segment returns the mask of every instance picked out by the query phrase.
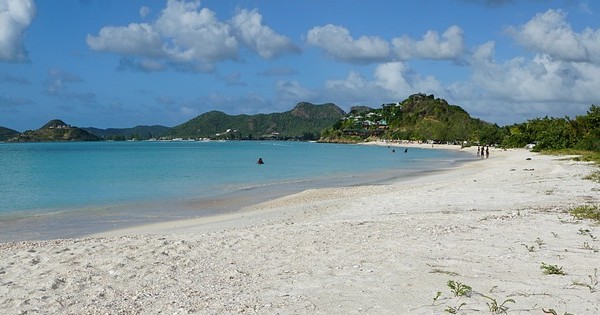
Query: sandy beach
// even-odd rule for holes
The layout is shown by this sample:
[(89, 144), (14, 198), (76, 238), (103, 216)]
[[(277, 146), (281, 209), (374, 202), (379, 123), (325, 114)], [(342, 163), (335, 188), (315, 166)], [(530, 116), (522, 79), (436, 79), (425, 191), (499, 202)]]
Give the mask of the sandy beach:
[[(552, 308), (558, 314), (600, 314), (600, 225), (591, 221), (574, 219), (567, 211), (578, 205), (600, 204), (600, 184), (582, 178), (595, 170), (595, 166), (563, 157), (541, 155), (523, 150), (490, 149), (490, 158), (473, 161), (456, 168), (391, 184), (312, 190), (247, 207), (238, 213), (208, 218), (163, 223), (94, 235), (85, 238), (4, 243), (0, 244), (0, 308), (4, 314), (441, 314), (454, 310), (460, 314), (488, 314), (494, 305), (507, 307), (507, 314), (542, 314)], [(412, 144), (408, 150), (428, 149), (432, 146)], [(563, 275), (543, 273), (562, 268)], [(451, 289), (447, 284), (450, 280), (460, 284)], [(466, 148), (474, 157), (476, 148)]]

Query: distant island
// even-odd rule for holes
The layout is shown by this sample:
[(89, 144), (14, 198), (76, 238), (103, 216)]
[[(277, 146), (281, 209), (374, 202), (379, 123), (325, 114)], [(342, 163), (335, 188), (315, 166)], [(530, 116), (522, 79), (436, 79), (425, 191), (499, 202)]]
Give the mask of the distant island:
[(600, 152), (600, 107), (592, 104), (587, 115), (570, 118), (538, 118), (504, 127), (471, 117), (463, 108), (431, 95), (419, 93), (409, 96), (405, 101), (383, 104), (378, 109), (365, 106), (354, 106), (348, 114), (335, 104), (329, 103), (317, 105), (305, 102), (298, 103), (292, 110), (280, 113), (245, 115), (231, 115), (218, 111), (211, 111), (200, 115), (182, 124), (170, 128), (158, 125), (103, 129), (90, 127), (80, 128), (69, 125), (60, 120), (52, 120), (38, 130), (21, 132), (0, 126), (0, 141), (15, 142), (130, 140), (180, 140), (184, 139), (239, 140), (287, 140), (353, 143), (376, 140), (403, 140), (439, 143), (451, 143), (469, 145), (497, 145), (507, 147), (535, 146), (537, 150), (575, 149)]
[(29, 130), (15, 136), (7, 140), (10, 142), (53, 142), (76, 141), (99, 141), (101, 138), (86, 131), (80, 128), (69, 125), (58, 119), (50, 121), (40, 128), (36, 130)]

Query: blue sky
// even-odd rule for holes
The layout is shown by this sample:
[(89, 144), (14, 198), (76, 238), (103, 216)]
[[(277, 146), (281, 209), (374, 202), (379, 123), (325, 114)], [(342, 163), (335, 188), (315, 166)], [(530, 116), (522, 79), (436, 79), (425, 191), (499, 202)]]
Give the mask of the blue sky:
[(584, 115), (592, 104), (600, 104), (600, 2), (568, 0), (409, 0), (401, 1), (363, 0), (306, 0), (300, 1), (250, 0), (161, 1), (157, 0), (0, 0), (0, 125), (21, 131), (38, 128), (51, 119), (59, 118), (70, 124), (83, 127), (116, 128), (158, 124), (173, 127), (208, 111), (219, 110), (229, 114), (283, 113), (303, 101), (319, 104), (331, 101), (347, 111), (356, 104), (378, 108), (384, 103), (400, 101), (415, 93), (433, 94), (467, 110), (472, 116), (503, 125), (546, 115), (556, 117)]

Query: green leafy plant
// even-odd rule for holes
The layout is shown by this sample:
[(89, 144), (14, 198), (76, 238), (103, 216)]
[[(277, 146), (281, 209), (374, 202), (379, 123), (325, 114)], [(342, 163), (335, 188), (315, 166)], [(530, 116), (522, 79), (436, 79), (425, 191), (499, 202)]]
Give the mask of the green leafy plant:
[(597, 205), (583, 205), (574, 208), (570, 210), (570, 214), (576, 218), (579, 219), (589, 219), (600, 223), (600, 207)]
[(507, 314), (508, 306), (507, 308), (506, 303), (514, 303), (516, 302), (512, 299), (508, 299), (504, 300), (501, 304), (498, 304), (497, 300), (495, 298), (491, 297), (481, 294), (481, 296), (491, 301), (487, 302), (486, 303), (490, 311), (493, 314)]
[(470, 296), (472, 292), (472, 287), (468, 285), (461, 283), (457, 281), (449, 280), (447, 284), (451, 291), (454, 295), (455, 297), (462, 296)]
[(549, 265), (542, 262), (541, 266), (540, 267), (543, 271), (544, 274), (549, 275), (563, 275), (567, 274), (563, 271), (562, 267), (560, 267), (557, 265)]
[(588, 250), (595, 251), (593, 252), (598, 252), (598, 248), (597, 250), (592, 244), (591, 246), (589, 242), (583, 242), (582, 248)]
[(441, 297), (442, 293), (441, 291), (437, 291), (435, 296), (433, 298), (433, 303), (435, 304), (436, 301)]
[(542, 239), (538, 237), (535, 242), (536, 242), (536, 243), (541, 249), (541, 246), (545, 244), (545, 243)]
[(596, 171), (584, 177), (584, 179), (589, 180), (600, 183), (600, 171)]
[(451, 314), (457, 314), (460, 309), (467, 304), (464, 302), (462, 303), (456, 307), (448, 306), (446, 307), (445, 312), (447, 312)]

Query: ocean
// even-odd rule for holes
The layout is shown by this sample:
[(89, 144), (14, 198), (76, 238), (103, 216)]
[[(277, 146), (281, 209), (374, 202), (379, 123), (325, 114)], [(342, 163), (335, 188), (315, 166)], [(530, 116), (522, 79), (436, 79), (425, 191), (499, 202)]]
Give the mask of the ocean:
[[(217, 142), (159, 141), (131, 142), (7, 143), (0, 143), (0, 241), (10, 241), (75, 237), (107, 230), (154, 222), (204, 216), (240, 210), (243, 206), (312, 188), (384, 183), (454, 166), (472, 157), (463, 153), (447, 150), (408, 149), (406, 154), (403, 149), (377, 146), (296, 142), (234, 141)], [(266, 164), (256, 164), (260, 157)]]

